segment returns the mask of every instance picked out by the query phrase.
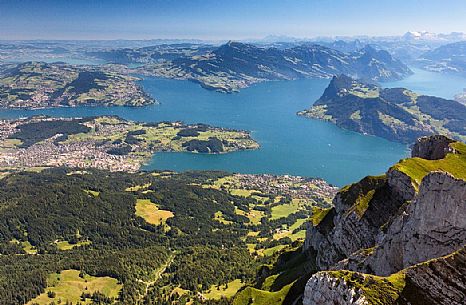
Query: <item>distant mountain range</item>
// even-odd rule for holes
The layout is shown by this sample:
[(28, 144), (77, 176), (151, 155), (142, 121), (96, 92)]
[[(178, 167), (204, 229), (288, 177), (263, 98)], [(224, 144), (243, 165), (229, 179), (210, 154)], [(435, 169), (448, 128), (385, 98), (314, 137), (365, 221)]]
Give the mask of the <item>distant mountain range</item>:
[(434, 41), (438, 41), (451, 42), (465, 40), (466, 38), (466, 34), (465, 34), (461, 32), (452, 32), (448, 34), (440, 33), (439, 34), (426, 31), (409, 31), (402, 36), (402, 39), (411, 41), (413, 40), (417, 41), (421, 40)]
[(158, 62), (162, 60), (172, 60), (176, 58), (194, 56), (203, 54), (216, 48), (211, 45), (184, 43), (178, 43), (174, 44), (162, 44), (147, 46), (139, 48), (131, 48), (129, 47), (105, 50), (94, 50), (85, 52), (87, 56), (95, 57), (113, 63), (123, 64), (142, 63), (151, 63)]
[(352, 79), (351, 77), (342, 75), (333, 78), (321, 97), (314, 104), (310, 109), (298, 113), (301, 115), (329, 121), (343, 128), (366, 134), (374, 135), (394, 141), (406, 143), (412, 143), (417, 137), (433, 134), (444, 134), (462, 140), (466, 140), (466, 106), (455, 101), (431, 96), (419, 95), (409, 90), (402, 88), (384, 88)]
[(343, 73), (370, 81), (383, 81), (398, 80), (412, 73), (408, 67), (400, 61), (392, 57), (388, 52), (367, 46), (359, 50), (348, 53), (342, 52), (319, 45), (311, 44), (304, 44), (290, 48), (280, 49), (272, 47), (267, 48), (236, 42), (229, 42), (202, 55), (182, 56), (165, 62), (150, 64), (138, 69), (138, 72), (158, 76), (180, 79), (186, 79), (198, 82), (205, 88), (226, 92), (236, 91), (255, 83), (268, 80), (289, 80), (314, 77), (321, 78), (329, 78), (334, 75)]
[(383, 50), (388, 52), (393, 57), (407, 64), (411, 64), (423, 54), (434, 49), (440, 45), (438, 42), (416, 41), (408, 41), (398, 40), (394, 41), (390, 40), (386, 41), (367, 41), (356, 39), (352, 40), (319, 41), (314, 43), (316, 44), (340, 51), (340, 52), (349, 53), (357, 51), (367, 46), (369, 46), (377, 50)]
[(359, 40), (366, 43), (380, 41), (402, 41), (400, 40), (409, 41), (433, 41), (454, 42), (464, 40), (466, 39), (466, 34), (461, 32), (441, 33), (436, 33), (425, 31), (409, 31), (402, 35), (380, 36), (359, 35), (355, 36), (321, 36), (313, 38), (302, 38), (283, 35), (270, 35), (260, 39), (251, 39), (242, 41), (242, 42), (255, 43), (262, 43), (264, 44), (280, 42), (296, 42), (300, 43), (307, 42), (319, 42), (323, 41), (327, 42), (338, 41), (350, 41)]
[(459, 94), (455, 95), (455, 100), (461, 103), (466, 105), (466, 88), (464, 88), (462, 93), (457, 93)]
[(466, 41), (459, 42), (443, 45), (435, 49), (425, 53), (420, 57), (419, 61), (425, 69), (438, 72), (451, 72), (460, 74), (466, 76)]
[(259, 45), (279, 47), (283, 45), (290, 47), (305, 43), (310, 44), (317, 44), (344, 52), (352, 52), (360, 49), (369, 44), (376, 49), (388, 51), (394, 57), (401, 60), (406, 63), (412, 63), (423, 54), (434, 49), (446, 44), (458, 42), (466, 40), (466, 34), (461, 32), (443, 33), (435, 33), (424, 31), (408, 31), (404, 35), (396, 36), (346, 36), (324, 37), (319, 37), (312, 39), (308, 39), (278, 36), (269, 36), (261, 40), (250, 41)]

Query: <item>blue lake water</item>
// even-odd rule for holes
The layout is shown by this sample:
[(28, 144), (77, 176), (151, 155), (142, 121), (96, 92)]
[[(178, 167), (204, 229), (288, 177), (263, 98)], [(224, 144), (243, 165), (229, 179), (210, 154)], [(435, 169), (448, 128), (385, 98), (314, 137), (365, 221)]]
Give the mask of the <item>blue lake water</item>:
[(410, 68), (413, 70), (414, 74), (400, 81), (389, 82), (382, 84), (386, 87), (402, 87), (410, 89), (415, 92), (427, 95), (437, 96), (449, 99), (451, 99), (457, 94), (463, 92), (463, 88), (466, 88), (466, 78), (457, 75), (437, 73), (427, 71), (415, 68)]
[[(309, 107), (321, 94), (330, 80), (315, 79), (269, 82), (258, 84), (235, 94), (224, 94), (206, 90), (191, 82), (151, 78), (147, 78), (142, 81), (145, 90), (155, 97), (161, 104), (139, 108), (119, 107), (87, 107), (29, 110), (0, 110), (0, 118), (10, 118), (40, 114), (59, 116), (117, 115), (130, 120), (146, 121), (179, 120), (189, 123), (201, 122), (224, 127), (249, 130), (262, 147), (258, 150), (218, 155), (183, 153), (156, 153), (144, 169), (169, 169), (179, 171), (195, 169), (202, 170), (222, 170), (245, 173), (265, 173), (298, 175), (323, 178), (332, 183), (339, 186), (356, 181), (364, 176), (384, 173), (391, 164), (408, 155), (407, 146), (371, 136), (366, 136), (341, 129), (329, 123), (298, 117), (295, 112)], [(437, 95), (448, 98), (461, 91), (466, 84), (466, 80), (452, 82), (449, 76), (426, 72), (419, 73), (403, 81), (384, 85), (389, 86), (403, 86), (423, 93)]]

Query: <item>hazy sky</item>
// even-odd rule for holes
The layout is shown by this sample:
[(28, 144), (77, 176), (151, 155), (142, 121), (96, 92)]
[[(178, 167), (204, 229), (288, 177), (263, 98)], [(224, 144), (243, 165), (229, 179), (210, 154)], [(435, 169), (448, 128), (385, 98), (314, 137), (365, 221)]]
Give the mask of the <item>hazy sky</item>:
[(258, 38), (269, 35), (284, 35), (300, 37), (347, 35), (393, 35), (402, 34), (409, 30), (425, 30), (436, 32), (466, 31), (466, 0), (275, 0), (233, 0), (229, 1), (213, 0), (128, 0), (124, 1), (116, 0), (0, 0), (0, 39), (137, 39), (170, 38), (233, 39)]

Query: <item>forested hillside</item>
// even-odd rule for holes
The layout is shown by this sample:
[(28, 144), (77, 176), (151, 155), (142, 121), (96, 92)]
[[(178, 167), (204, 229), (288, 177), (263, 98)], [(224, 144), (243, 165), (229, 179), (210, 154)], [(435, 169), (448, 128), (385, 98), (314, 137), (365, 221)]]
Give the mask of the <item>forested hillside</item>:
[[(55, 304), (67, 302), (89, 304), (164, 304), (179, 295), (181, 304), (202, 302), (228, 302), (221, 296), (230, 297), (241, 287), (254, 280), (258, 266), (273, 259), (274, 255), (289, 244), (299, 245), (304, 237), (304, 221), (310, 214), (309, 206), (327, 206), (335, 190), (320, 180), (294, 179), (287, 196), (276, 196), (276, 190), (261, 188), (253, 183), (266, 178), (252, 175), (237, 176), (219, 172), (197, 172), (178, 174), (170, 172), (130, 173), (55, 168), (36, 172), (7, 173), (0, 184), (0, 304)], [(303, 185), (316, 185), (307, 201), (301, 200)], [(285, 178), (268, 176), (270, 182)]]

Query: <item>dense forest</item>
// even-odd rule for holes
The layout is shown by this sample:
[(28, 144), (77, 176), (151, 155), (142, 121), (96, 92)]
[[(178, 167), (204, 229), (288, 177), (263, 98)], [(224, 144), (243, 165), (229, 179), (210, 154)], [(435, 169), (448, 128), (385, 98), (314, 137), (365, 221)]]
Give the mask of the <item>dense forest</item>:
[[(277, 228), (295, 223), (297, 219), (309, 216), (303, 210), (278, 219), (270, 219), (271, 209), (276, 206), (290, 202), (291, 198), (282, 198), (278, 203), (268, 200), (257, 208), (264, 216), (261, 221), (253, 223), (245, 214), (257, 201), (250, 197), (234, 195), (227, 191), (205, 186), (228, 174), (221, 172), (189, 172), (177, 174), (171, 172), (131, 173), (56, 168), (33, 172), (20, 172), (10, 174), (0, 180), (0, 286), (0, 303), (5, 305), (24, 304), (47, 291), (50, 299), (56, 294), (48, 289), (48, 275), (65, 270), (79, 270), (81, 274), (100, 277), (107, 276), (118, 280), (122, 287), (117, 297), (110, 299), (99, 293), (83, 295), (83, 304), (196, 304), (201, 301), (207, 304), (227, 304), (231, 301), (224, 298), (202, 300), (197, 293), (208, 291), (213, 287), (227, 287), (229, 282), (238, 281), (243, 285), (254, 282), (260, 266), (269, 263), (274, 256), (262, 256), (252, 255), (246, 244), (256, 242), (256, 249), (292, 244), (289, 237), (274, 240), (272, 236)], [(154, 203), (159, 211), (170, 211), (172, 216), (161, 222), (151, 222), (137, 215), (136, 206), (138, 201)], [(222, 215), (221, 222), (213, 215)], [(174, 292), (177, 288), (185, 293)]]

